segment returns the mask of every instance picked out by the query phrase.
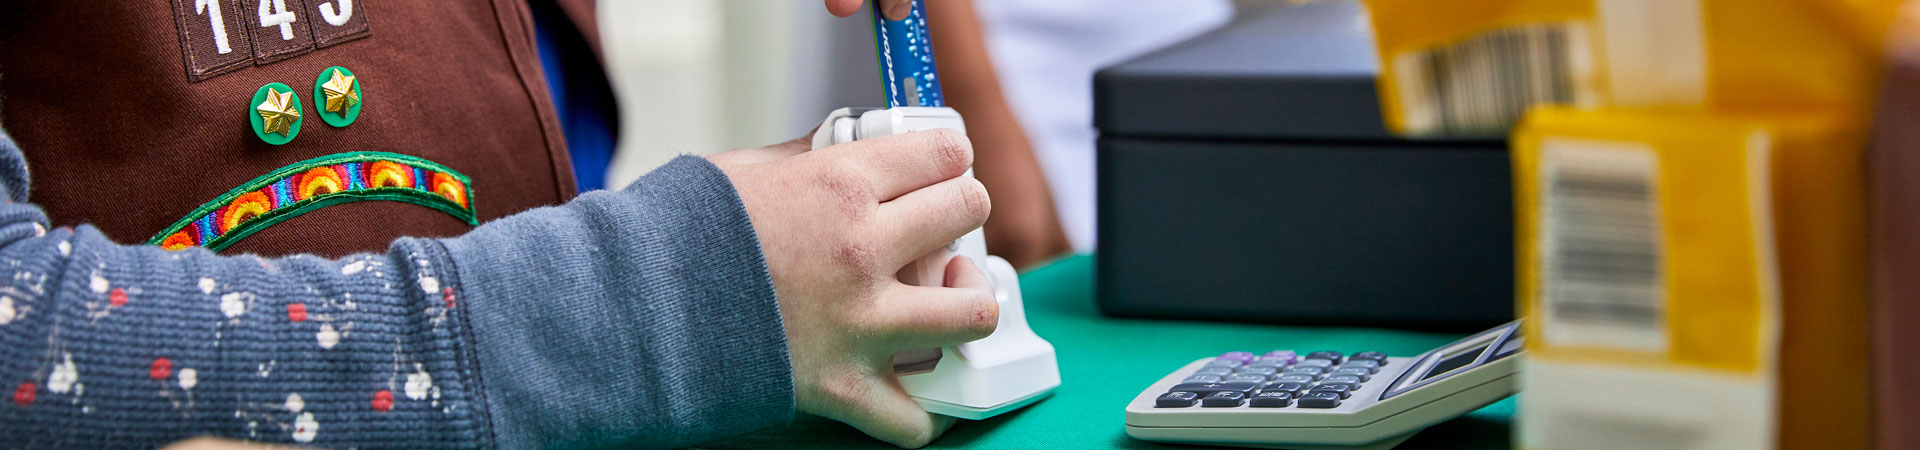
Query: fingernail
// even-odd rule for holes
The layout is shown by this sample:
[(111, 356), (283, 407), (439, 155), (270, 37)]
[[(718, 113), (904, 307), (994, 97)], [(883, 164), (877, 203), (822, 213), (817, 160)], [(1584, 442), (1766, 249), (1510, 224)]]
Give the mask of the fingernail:
[(884, 16), (891, 20), (904, 20), (909, 16), (913, 8), (912, 0), (902, 0), (893, 2), (887, 6)]

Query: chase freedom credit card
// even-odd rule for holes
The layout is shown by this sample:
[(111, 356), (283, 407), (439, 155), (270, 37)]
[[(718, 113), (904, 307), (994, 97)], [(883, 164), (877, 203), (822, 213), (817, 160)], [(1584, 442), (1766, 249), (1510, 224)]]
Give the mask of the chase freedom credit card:
[(915, 107), (936, 107), (945, 106), (940, 82), (938, 78), (923, 0), (914, 0), (912, 12), (907, 18), (897, 21), (887, 20), (879, 9), (876, 0), (870, 9), (874, 24), (879, 65), (888, 107), (910, 106)]

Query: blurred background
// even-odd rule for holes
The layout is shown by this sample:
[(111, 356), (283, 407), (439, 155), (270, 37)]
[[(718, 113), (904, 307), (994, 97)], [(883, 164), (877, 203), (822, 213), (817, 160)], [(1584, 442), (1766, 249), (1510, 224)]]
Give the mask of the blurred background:
[[(1076, 357), (1108, 363), (1143, 353), (1110, 345), (1110, 335), (1156, 336), (1147, 347), (1223, 341), (1234, 322), (1301, 331), (1289, 343), (1373, 328), (1380, 338), (1344, 341), (1414, 345), (1403, 330), (1459, 334), (1525, 317), (1527, 354), (1520, 401), (1479, 411), (1515, 437), (1494, 444), (1534, 448), (1911, 448), (1920, 445), (1920, 391), (1907, 383), (1920, 368), (1905, 352), (1920, 336), (1904, 319), (1920, 316), (1920, 207), (1920, 126), (1919, 6), (1896, 0), (928, 0), (927, 10), (948, 104), (964, 115), (976, 150), (976, 173), (995, 199), (987, 234), (989, 251), (1045, 278), (1070, 272), (1072, 295), (1031, 295), (1038, 300), (1091, 299), (1102, 318), (1087, 330), (1055, 332), (1044, 315), (1032, 320), (1058, 346), (1067, 373)], [(622, 122), (606, 186), (622, 186), (675, 156), (762, 146), (803, 136), (834, 108), (883, 104), (868, 16), (833, 18), (817, 2), (632, 0), (599, 4), (598, 21)], [(1184, 333), (1176, 321), (1214, 322)]]
[[(831, 17), (817, 3), (776, 0), (723, 0), (715, 1), (631, 0), (600, 3), (598, 10), (607, 68), (619, 99), (622, 134), (608, 176), (609, 186), (622, 186), (679, 154), (706, 154), (730, 149), (761, 146), (803, 136), (836, 107), (881, 105), (871, 30), (864, 12), (848, 18)], [(1026, 131), (1049, 183), (1060, 219), (1076, 252), (1091, 252), (1094, 244), (1092, 78), (1093, 70), (1224, 25), (1239, 11), (1255, 11), (1291, 3), (1278, 0), (1228, 2), (1224, 0), (1064, 0), (1060, 1), (972, 0), (988, 50), (1012, 111)], [(959, 69), (942, 64), (944, 75)]]

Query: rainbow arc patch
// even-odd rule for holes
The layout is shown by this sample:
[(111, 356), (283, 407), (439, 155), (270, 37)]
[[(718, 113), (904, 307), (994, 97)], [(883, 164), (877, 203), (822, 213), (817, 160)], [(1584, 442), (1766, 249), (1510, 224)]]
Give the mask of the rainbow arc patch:
[(205, 204), (156, 235), (148, 243), (170, 250), (198, 247), (218, 251), (264, 228), (307, 212), (335, 204), (360, 201), (381, 200), (406, 202), (443, 211), (471, 225), (477, 225), (477, 217), (472, 206), (472, 193), (468, 177), (445, 166), (418, 157), (384, 152), (352, 152), (324, 156), (289, 165), (248, 182)]

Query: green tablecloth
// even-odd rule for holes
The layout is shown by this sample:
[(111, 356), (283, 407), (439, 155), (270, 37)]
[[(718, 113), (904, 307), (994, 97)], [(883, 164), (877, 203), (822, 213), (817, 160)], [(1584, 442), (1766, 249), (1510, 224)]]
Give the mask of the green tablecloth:
[[(1260, 352), (1273, 349), (1362, 351), (1377, 350), (1393, 355), (1413, 355), (1464, 336), (1376, 329), (1293, 327), (1225, 323), (1123, 319), (1101, 316), (1094, 301), (1093, 258), (1084, 255), (1067, 258), (1022, 274), (1021, 280), (1028, 319), (1036, 332), (1055, 346), (1063, 383), (1051, 397), (1020, 410), (982, 421), (962, 421), (926, 448), (1181, 448), (1130, 439), (1124, 432), (1124, 406), (1145, 387), (1192, 360), (1233, 350)], [(704, 447), (713, 448), (892, 448), (844, 424), (803, 414), (791, 425)], [(1400, 448), (1508, 448), (1514, 400), (1507, 399), (1464, 417), (1432, 427), (1403, 444)]]

